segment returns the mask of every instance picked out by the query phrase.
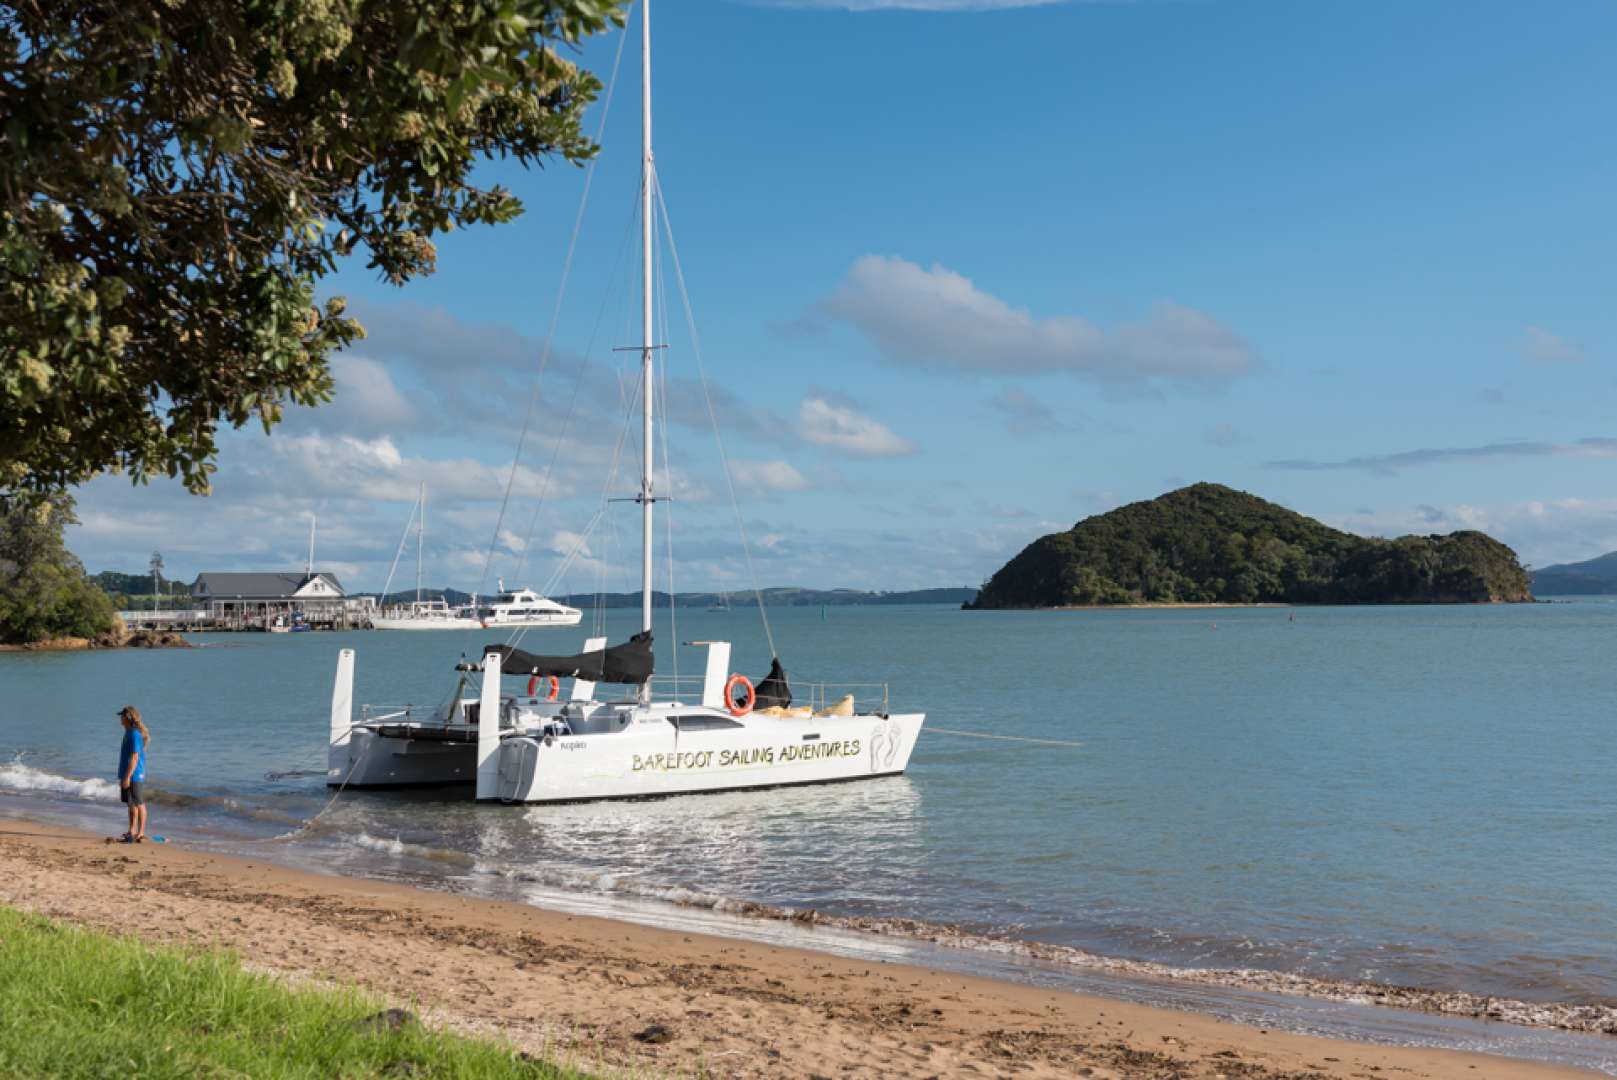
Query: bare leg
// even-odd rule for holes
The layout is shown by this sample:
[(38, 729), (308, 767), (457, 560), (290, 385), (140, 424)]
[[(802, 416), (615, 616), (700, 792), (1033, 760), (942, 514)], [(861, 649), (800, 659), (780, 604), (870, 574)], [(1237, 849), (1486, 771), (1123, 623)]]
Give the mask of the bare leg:
[(131, 840), (135, 836), (138, 808), (133, 804), (128, 804), (126, 808), (128, 816), (128, 825), (126, 834)]
[(147, 816), (147, 809), (145, 804), (142, 804), (135, 808), (135, 822), (133, 826), (134, 831), (133, 834), (137, 839), (145, 836)]

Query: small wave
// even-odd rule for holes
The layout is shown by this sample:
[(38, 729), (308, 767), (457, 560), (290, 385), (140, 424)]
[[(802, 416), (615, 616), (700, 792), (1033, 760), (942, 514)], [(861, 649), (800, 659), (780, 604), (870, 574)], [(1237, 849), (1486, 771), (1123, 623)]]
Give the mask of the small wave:
[(23, 793), (41, 792), (97, 802), (119, 801), (119, 786), (104, 779), (80, 779), (34, 768), (15, 760), (0, 766), (0, 789)]
[(404, 841), (399, 834), (391, 838), (374, 836), (362, 830), (352, 831), (339, 825), (311, 820), (301, 831), (365, 850), (395, 857), (404, 857), (438, 863), (461, 869), (469, 869), (475, 865), (476, 859), (467, 853)]
[(743, 905), (720, 896), (705, 893), (682, 886), (669, 886), (643, 881), (614, 872), (594, 872), (582, 870), (553, 870), (478, 860), (472, 866), (472, 873), (498, 877), (512, 881), (565, 891), (581, 891), (605, 895), (624, 896), (673, 904), (678, 906), (727, 912), (740, 912)]
[[(98, 778), (83, 779), (39, 769), (25, 764), (20, 757), (0, 766), (0, 791), (21, 794), (42, 793), (95, 802), (120, 802), (120, 789), (116, 783)], [(234, 817), (277, 824), (298, 824), (301, 818), (271, 808), (244, 804), (229, 796), (197, 795), (149, 787), (147, 794), (148, 801), (155, 806), (192, 811), (216, 811)]]
[(368, 850), (380, 852), (396, 856), (403, 855), (405, 851), (405, 846), (400, 838), (396, 837), (390, 840), (374, 837), (366, 833), (352, 834), (348, 839), (357, 846)]
[(1539, 1003), (1465, 992), (1394, 985), (1368, 980), (1341, 980), (1252, 968), (1189, 967), (1105, 956), (1074, 947), (983, 935), (957, 926), (912, 919), (849, 916), (722, 897), (679, 886), (659, 885), (612, 873), (552, 870), (479, 861), (474, 864), (474, 872), (555, 889), (635, 897), (726, 914), (928, 943), (949, 948), (1028, 958), (1127, 977), (1142, 977), (1514, 1023), (1518, 1025), (1617, 1035), (1617, 1006), (1605, 1003)]

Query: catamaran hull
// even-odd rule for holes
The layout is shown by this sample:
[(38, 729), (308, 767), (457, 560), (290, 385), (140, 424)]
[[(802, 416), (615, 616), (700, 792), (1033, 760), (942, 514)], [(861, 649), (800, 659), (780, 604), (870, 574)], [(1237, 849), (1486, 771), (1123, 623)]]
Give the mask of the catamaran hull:
[(642, 798), (860, 780), (904, 773), (924, 719), (923, 713), (886, 716), (865, 715), (831, 718), (754, 721), (745, 728), (678, 732), (663, 720), (637, 724), (633, 730), (593, 736), (507, 737), (498, 745), (498, 802), (531, 804)]
[(477, 769), (477, 749), (474, 736), (470, 742), (429, 740), (382, 735), (370, 729), (356, 726), (351, 732), (345, 764), (339, 762), (328, 770), (327, 785), (358, 788), (422, 787), (474, 783)]

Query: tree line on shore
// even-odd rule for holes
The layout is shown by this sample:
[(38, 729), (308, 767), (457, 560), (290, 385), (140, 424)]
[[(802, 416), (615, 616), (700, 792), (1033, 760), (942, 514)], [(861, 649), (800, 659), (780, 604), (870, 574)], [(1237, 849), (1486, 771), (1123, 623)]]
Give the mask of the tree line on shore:
[(88, 577), (80, 560), (66, 548), (62, 529), (77, 522), (72, 496), (59, 492), (42, 499), (0, 498), (0, 644), (27, 644), (61, 638), (97, 638), (116, 629), (118, 622), (112, 598)]

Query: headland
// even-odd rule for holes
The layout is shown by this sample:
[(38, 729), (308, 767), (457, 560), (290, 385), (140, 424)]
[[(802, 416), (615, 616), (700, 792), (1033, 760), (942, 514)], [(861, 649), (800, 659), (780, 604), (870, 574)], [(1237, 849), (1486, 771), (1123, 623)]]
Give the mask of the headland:
[(1384, 539), (1349, 534), (1255, 496), (1217, 484), (1200, 483), (1080, 521), (1073, 528), (1038, 538), (996, 572), (966, 609), (1205, 604), (1402, 604), (1531, 602), (1530, 579), (1512, 549), (1478, 531)]

